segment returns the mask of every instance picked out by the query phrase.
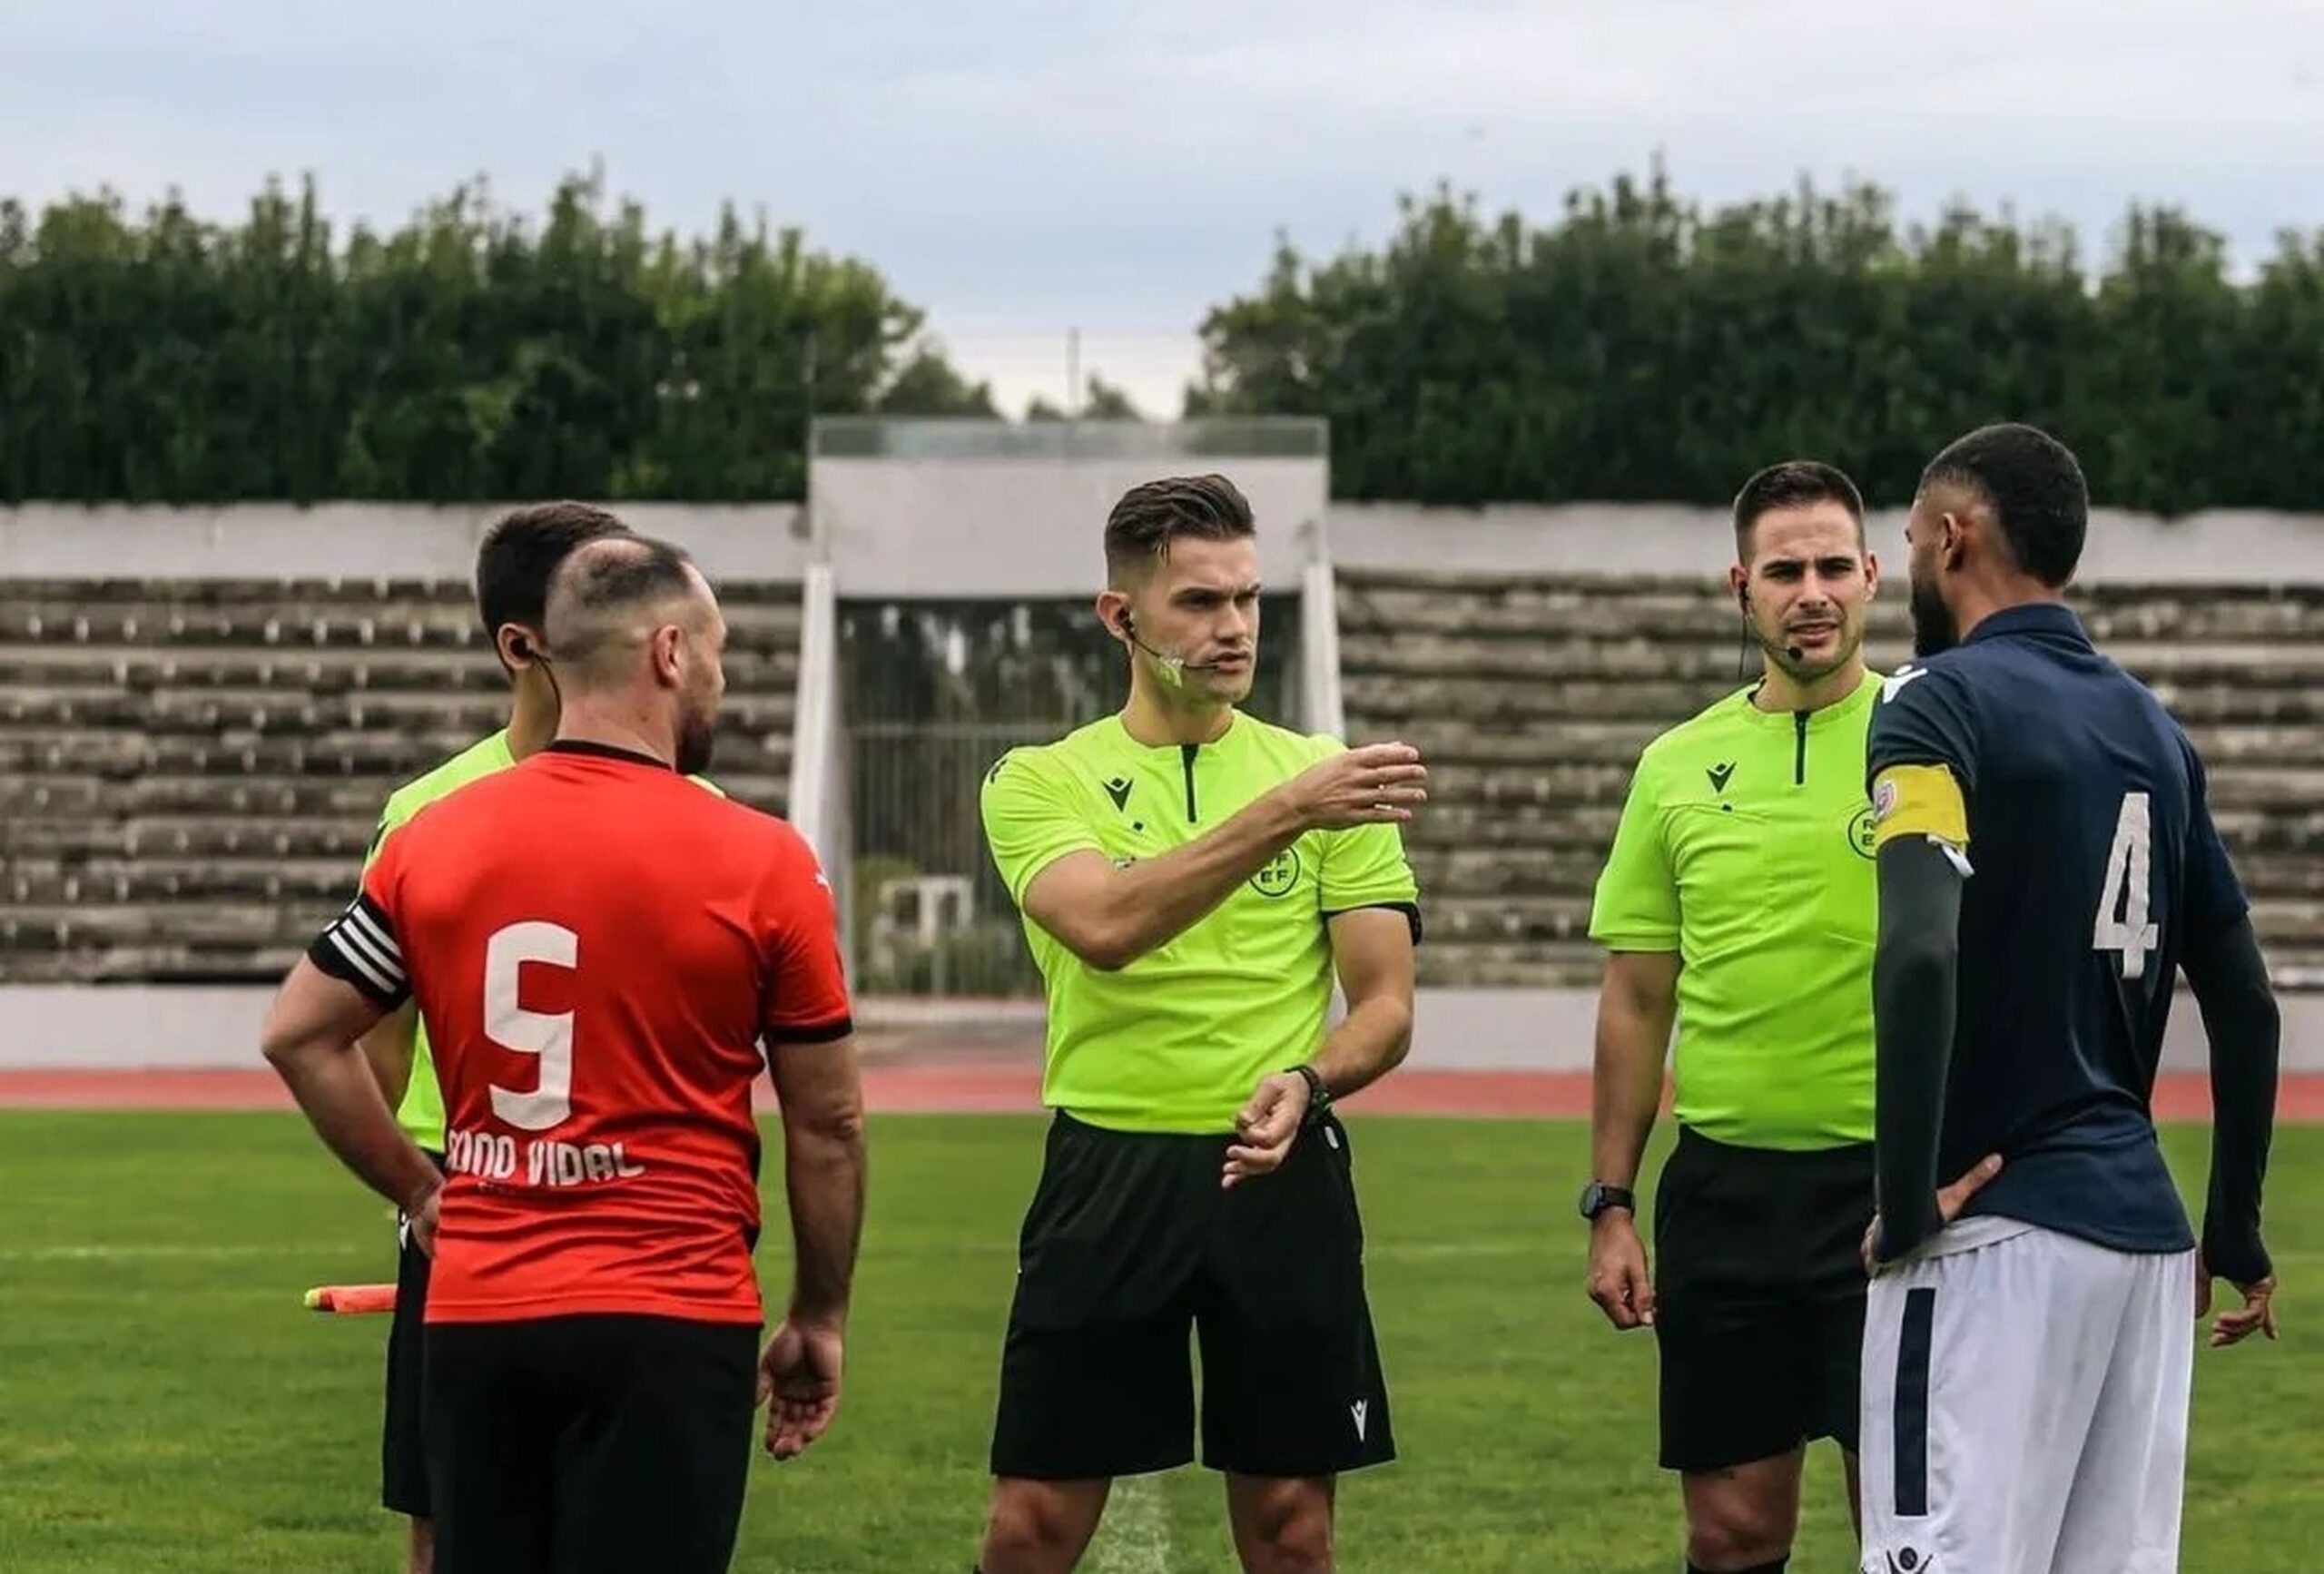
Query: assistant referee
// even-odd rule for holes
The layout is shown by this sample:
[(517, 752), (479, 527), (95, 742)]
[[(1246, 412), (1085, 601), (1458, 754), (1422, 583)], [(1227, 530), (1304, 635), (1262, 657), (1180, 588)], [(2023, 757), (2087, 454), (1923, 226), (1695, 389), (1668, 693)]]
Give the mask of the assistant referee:
[[(1125, 708), (1049, 744), (1009, 752), (981, 789), (982, 824), (1048, 989), (1045, 1102), (1055, 1110), (1041, 1176), (1025, 1218), (990, 1458), (997, 1482), (980, 1566), (984, 1574), (1061, 1574), (1076, 1566), (1097, 1527), (1114, 1478), (1170, 1469), (1194, 1459), (1195, 1408), (1187, 1331), (1199, 1335), (1203, 1372), (1202, 1461), (1226, 1474), (1234, 1544), (1251, 1574), (1313, 1574), (1332, 1569), (1335, 1475), (1393, 1457), (1387, 1395), (1366, 1302), (1349, 1136), (1330, 1107), (1399, 1064), (1411, 1033), (1418, 891), (1396, 828), (1425, 797), (1416, 751), (1395, 743), (1357, 749), (1270, 725), (1241, 712), (1257, 664), (1260, 582), (1251, 507), (1223, 476), (1149, 482), (1120, 498), (1104, 533), (1109, 579), (1096, 609), (1131, 664)], [(1334, 975), (1346, 996), (1344, 1018), (1326, 1028)]]
[[(1876, 935), (1876, 884), (1863, 762), (1878, 683), (1860, 654), (1878, 569), (1865, 547), (1861, 497), (1846, 475), (1825, 464), (1792, 461), (1751, 477), (1733, 507), (1738, 557), (1728, 585), (1764, 664), (1761, 678), (1654, 740), (1641, 755), (1595, 899), (1590, 934), (1610, 951), (1597, 1019), (1591, 1178), (1581, 1205), (1591, 1225), (1590, 1294), (1618, 1328), (1654, 1326), (1660, 1357), (1660, 1464), (1681, 1474), (1689, 1569), (1701, 1574), (1773, 1574), (1786, 1568), (1797, 1525), (1804, 1446), (1827, 1435), (1843, 1449), (1855, 1511), (1860, 1353), (1867, 1285), (1858, 1249), (1874, 1209), (1872, 956)], [(1656, 1187), (1654, 1230), (1660, 1274), (1653, 1276), (1634, 1221), (1633, 1185), (1658, 1109), (1674, 1016), (1677, 1144)]]

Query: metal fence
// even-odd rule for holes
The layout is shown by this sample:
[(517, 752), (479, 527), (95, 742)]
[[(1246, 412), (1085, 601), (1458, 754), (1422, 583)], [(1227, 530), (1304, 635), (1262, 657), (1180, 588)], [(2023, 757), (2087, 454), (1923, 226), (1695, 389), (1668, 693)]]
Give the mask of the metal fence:
[[(843, 603), (839, 622), (852, 851), (852, 958), (864, 993), (931, 997), (1025, 998), (1041, 989), (1017, 915), (986, 849), (978, 808), (980, 782), (993, 762), (1012, 746), (1049, 741), (1119, 707), (1127, 694), (1127, 663), (1085, 601)], [(1260, 672), (1247, 711), (1294, 726), (1299, 718), (1300, 599), (1288, 595), (1265, 602)]]

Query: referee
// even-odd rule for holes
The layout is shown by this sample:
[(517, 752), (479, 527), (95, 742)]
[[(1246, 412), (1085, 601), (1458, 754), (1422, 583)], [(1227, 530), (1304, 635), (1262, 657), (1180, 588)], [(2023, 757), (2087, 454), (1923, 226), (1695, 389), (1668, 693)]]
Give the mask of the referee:
[[(1873, 1030), (1870, 970), (1876, 925), (1876, 888), (1865, 780), (1866, 737), (1880, 684), (1860, 653), (1877, 566), (1864, 546), (1862, 498), (1846, 475), (1825, 464), (1790, 461), (1752, 476), (1733, 506), (1738, 555), (1728, 583), (1765, 668), (1759, 679), (1659, 736), (1642, 752), (1596, 896), (1590, 933), (1610, 951), (1596, 1022), (1591, 1178), (1580, 1205), (1591, 1225), (1589, 1294), (1618, 1329), (1653, 1326), (1659, 1352), (1660, 1465), (1681, 1475), (1689, 1569), (1700, 1574), (1773, 1574), (1786, 1568), (1797, 1524), (1804, 1445), (1827, 1435), (1843, 1450), (1855, 1513), (1860, 1352), (1867, 1287), (1858, 1249), (1873, 1212)], [(1674, 1017), (1677, 1144), (1655, 1189), (1655, 1276), (1636, 1225), (1633, 1187), (1661, 1095)]]
[[(1330, 1108), (1400, 1063), (1410, 1038), (1418, 892), (1396, 828), (1425, 797), (1417, 753), (1397, 743), (1356, 749), (1268, 725), (1239, 711), (1256, 670), (1260, 587), (1251, 507), (1225, 477), (1206, 476), (1139, 485), (1118, 500), (1105, 532), (1109, 580), (1096, 611), (1129, 657), (1131, 687), (1125, 708), (1049, 744), (1008, 753), (981, 789), (982, 824), (1048, 989), (1045, 1102), (1055, 1110), (1040, 1177), (1024, 1222), (990, 1461), (997, 1481), (980, 1565), (983, 1574), (1059, 1574), (1075, 1568), (1098, 1525), (1114, 1478), (1173, 1469), (1196, 1457), (1189, 1325), (1199, 1337), (1203, 1374), (1201, 1459), (1225, 1475), (1232, 1538), (1252, 1574), (1326, 1574), (1334, 1566), (1334, 1483), (1338, 1474), (1394, 1455), (1386, 1392), (1365, 1296), (1349, 1136)], [(1335, 976), (1348, 1009), (1326, 1028)]]

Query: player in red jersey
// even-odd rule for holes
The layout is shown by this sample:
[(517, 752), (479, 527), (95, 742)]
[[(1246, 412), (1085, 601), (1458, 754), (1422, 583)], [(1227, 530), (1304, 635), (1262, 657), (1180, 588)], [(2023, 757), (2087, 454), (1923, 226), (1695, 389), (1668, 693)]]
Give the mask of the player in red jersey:
[[(769, 1400), (766, 1447), (789, 1458), (822, 1432), (837, 1406), (844, 1322), (861, 1226), (863, 1165), (860, 1085), (831, 890), (805, 843), (786, 822), (704, 792), (685, 777), (707, 767), (726, 631), (708, 585), (677, 548), (635, 536), (604, 539), (575, 551), (551, 586), (546, 643), (563, 703), (556, 740), (540, 753), (426, 805), (381, 851), (356, 898), (289, 974), (265, 1028), (264, 1048), (327, 1144), (379, 1193), (408, 1209), (435, 1256), (428, 1308), (425, 1408), (440, 1574), (726, 1569), (738, 1530), (754, 1403)], [(396, 1125), (353, 1041), (407, 997), (417, 998), (447, 1097), (448, 1184)], [(751, 1085), (767, 1065), (781, 1099), (796, 1272), (789, 1314), (754, 1362), (763, 1310), (751, 1257), (760, 1224)]]

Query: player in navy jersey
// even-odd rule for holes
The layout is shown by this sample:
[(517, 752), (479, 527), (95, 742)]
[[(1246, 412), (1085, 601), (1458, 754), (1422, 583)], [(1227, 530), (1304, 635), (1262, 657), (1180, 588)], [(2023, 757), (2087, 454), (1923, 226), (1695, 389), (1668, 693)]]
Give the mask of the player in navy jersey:
[[(2280, 1021), (2240, 882), (2209, 815), (2202, 763), (2184, 733), (2149, 691), (2096, 649), (2063, 595), (2087, 534), (2087, 486), (2071, 451), (2034, 428), (2006, 424), (1974, 430), (1939, 454), (1924, 473), (1907, 526), (1916, 660), (1887, 678), (1867, 743), (1882, 916), (1875, 965), (1878, 1215), (1866, 1245), (1872, 1283), (1863, 1372), (1865, 1571), (1981, 1574), (2150, 1574), (2176, 1569), (2193, 1338), (2188, 1320), (2208, 1313), (2212, 1274), (2226, 1276), (2245, 1299), (2214, 1325), (2214, 1346), (2275, 1331), (2260, 1205), (2274, 1106)], [(2163, 1161), (2149, 1107), (2177, 974), (2184, 969), (2211, 1038), (2215, 1132), (2210, 1191), (2199, 1239)]]

